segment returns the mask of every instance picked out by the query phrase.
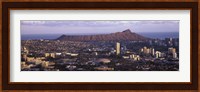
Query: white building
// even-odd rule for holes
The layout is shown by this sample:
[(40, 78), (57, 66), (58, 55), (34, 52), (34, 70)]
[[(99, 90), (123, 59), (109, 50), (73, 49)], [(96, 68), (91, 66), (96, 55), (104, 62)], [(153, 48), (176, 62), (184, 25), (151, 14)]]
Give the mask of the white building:
[(120, 53), (120, 43), (118, 41), (116, 44), (116, 55), (119, 55)]

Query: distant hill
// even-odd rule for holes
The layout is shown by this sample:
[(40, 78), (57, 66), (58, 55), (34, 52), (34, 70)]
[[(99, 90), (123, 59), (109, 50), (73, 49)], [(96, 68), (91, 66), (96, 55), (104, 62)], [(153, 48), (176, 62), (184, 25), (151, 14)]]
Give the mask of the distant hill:
[(119, 32), (107, 34), (91, 35), (63, 35), (57, 38), (56, 40), (60, 40), (65, 41), (63, 40), (70, 41), (143, 41), (151, 39), (140, 35), (133, 32), (132, 33), (130, 29), (126, 29), (128, 30), (125, 30), (121, 32)]

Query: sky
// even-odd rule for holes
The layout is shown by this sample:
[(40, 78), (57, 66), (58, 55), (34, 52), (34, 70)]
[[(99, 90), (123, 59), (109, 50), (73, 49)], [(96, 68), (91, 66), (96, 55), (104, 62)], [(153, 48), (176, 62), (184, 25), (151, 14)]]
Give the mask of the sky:
[(108, 33), (121, 32), (127, 29), (129, 29), (133, 32), (137, 33), (146, 32), (179, 32), (179, 21), (177, 20), (134, 20), (127, 21), (113, 20), (102, 21), (90, 20), (21, 20), (20, 23), (21, 23), (20, 26), (21, 34), (97, 34)]

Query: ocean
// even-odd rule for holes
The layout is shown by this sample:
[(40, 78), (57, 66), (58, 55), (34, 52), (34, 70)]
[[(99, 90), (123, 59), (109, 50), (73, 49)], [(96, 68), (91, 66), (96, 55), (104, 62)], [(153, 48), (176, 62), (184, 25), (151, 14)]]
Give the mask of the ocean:
[[(146, 33), (136, 33), (139, 34), (145, 37), (152, 38), (164, 39), (165, 38), (179, 38), (179, 32), (150, 32)], [(64, 34), (22, 34), (21, 36), (21, 40), (30, 40), (45, 39), (55, 39), (61, 36), (62, 35)], [(96, 34), (85, 34), (86, 35), (98, 35)], [(80, 35), (78, 34), (69, 34), (72, 35)], [(81, 34), (81, 35), (85, 35), (83, 34)]]

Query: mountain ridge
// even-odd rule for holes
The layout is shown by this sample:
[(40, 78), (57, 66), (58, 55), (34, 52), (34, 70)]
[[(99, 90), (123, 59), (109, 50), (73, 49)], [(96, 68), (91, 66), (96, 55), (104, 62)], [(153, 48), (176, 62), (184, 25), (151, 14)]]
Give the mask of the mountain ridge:
[(89, 35), (62, 35), (55, 40), (70, 41), (145, 41), (151, 39), (146, 37), (145, 37), (133, 32), (132, 33), (130, 29), (127, 29), (121, 32), (118, 32), (106, 34)]

